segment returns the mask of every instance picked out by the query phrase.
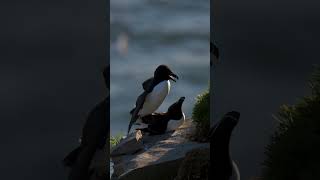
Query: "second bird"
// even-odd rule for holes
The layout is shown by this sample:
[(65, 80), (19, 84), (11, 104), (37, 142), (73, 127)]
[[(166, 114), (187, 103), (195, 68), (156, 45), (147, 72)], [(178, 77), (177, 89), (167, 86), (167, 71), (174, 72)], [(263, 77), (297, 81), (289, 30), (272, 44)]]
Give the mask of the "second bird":
[(149, 125), (145, 128), (140, 128), (136, 129), (141, 131), (149, 133), (149, 135), (159, 135), (169, 131), (174, 131), (176, 130), (184, 123), (185, 119), (185, 115), (182, 110), (182, 105), (185, 99), (185, 97), (181, 97), (180, 99), (171, 105), (165, 113), (153, 113), (152, 115), (148, 115), (141, 118), (143, 123), (147, 124)]

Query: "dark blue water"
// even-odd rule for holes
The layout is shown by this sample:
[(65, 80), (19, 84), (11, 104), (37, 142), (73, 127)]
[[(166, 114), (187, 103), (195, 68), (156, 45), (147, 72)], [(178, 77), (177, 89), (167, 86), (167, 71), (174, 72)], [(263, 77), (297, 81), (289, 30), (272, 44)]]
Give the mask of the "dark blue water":
[(158, 65), (163, 64), (169, 65), (175, 73), (179, 75), (180, 79), (177, 83), (172, 83), (171, 91), (158, 111), (166, 111), (167, 107), (182, 96), (186, 96), (186, 100), (184, 104), (183, 109), (188, 118), (191, 116), (194, 103), (197, 95), (208, 88), (209, 78), (209, 47), (210, 17), (210, 0), (145, 0), (112, 0), (111, 3), (111, 94), (111, 134), (126, 133), (127, 128), (130, 118), (129, 112), (134, 105), (137, 97), (142, 91), (141, 83), (145, 80), (153, 75), (153, 72)]

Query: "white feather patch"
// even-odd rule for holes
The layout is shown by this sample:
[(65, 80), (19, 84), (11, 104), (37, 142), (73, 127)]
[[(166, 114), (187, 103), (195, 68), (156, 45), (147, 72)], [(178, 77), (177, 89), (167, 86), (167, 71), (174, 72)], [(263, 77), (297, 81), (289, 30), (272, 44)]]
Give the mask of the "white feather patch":
[(151, 92), (147, 95), (144, 103), (142, 108), (139, 112), (138, 115), (142, 116), (141, 117), (151, 114), (157, 110), (163, 102), (170, 90), (170, 82), (168, 79), (167, 81), (163, 81), (156, 85)]

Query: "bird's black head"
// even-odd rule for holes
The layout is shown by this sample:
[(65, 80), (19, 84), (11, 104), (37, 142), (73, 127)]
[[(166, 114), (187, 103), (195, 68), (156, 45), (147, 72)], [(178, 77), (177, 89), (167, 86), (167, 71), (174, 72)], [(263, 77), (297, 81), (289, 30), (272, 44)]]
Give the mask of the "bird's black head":
[(180, 99), (171, 105), (168, 109), (167, 114), (169, 115), (170, 119), (176, 120), (180, 120), (181, 119), (183, 115), (182, 110), (182, 105), (185, 99), (185, 97), (181, 97)]
[(210, 133), (210, 137), (213, 139), (218, 139), (214, 141), (217, 141), (230, 138), (232, 132), (234, 128), (238, 123), (240, 117), (240, 113), (235, 111), (231, 111), (224, 115), (224, 116), (221, 121), (217, 123)]
[(154, 78), (158, 80), (174, 80), (172, 81), (176, 82), (176, 79), (179, 79), (179, 77), (171, 71), (171, 69), (166, 65), (162, 65), (158, 66), (154, 73)]

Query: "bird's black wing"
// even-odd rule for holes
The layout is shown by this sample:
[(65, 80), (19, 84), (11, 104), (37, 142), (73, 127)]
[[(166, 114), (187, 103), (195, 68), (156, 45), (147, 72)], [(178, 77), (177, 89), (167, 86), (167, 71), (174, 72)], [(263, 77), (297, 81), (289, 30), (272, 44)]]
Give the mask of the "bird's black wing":
[(128, 127), (128, 131), (127, 133), (129, 134), (131, 128), (134, 122), (139, 118), (138, 115), (139, 112), (141, 108), (142, 108), (147, 95), (152, 91), (155, 83), (154, 78), (152, 77), (143, 82), (142, 86), (143, 86), (144, 91), (137, 99), (136, 103), (136, 107), (130, 111), (131, 116), (132, 114), (131, 119)]
[(153, 124), (157, 123), (163, 114), (164, 113), (154, 113), (149, 115), (142, 117), (144, 118), (141, 118), (143, 123), (148, 124)]
[[(145, 92), (146, 90), (149, 94), (153, 89), (153, 88), (155, 81), (154, 83), (154, 78), (152, 77), (148, 79), (142, 83), (142, 86)], [(138, 101), (140, 96), (142, 95), (140, 95), (137, 100), (136, 103), (136, 107), (133, 108), (130, 112), (130, 113), (132, 116), (135, 110), (137, 106), (138, 108), (138, 102), (141, 102), (139, 101)], [(144, 103), (144, 99), (140, 99), (143, 100)]]
[[(109, 133), (109, 120), (110, 122), (109, 115), (110, 114), (109, 107), (109, 96), (96, 106), (93, 109), (89, 114), (82, 130), (81, 146), (67, 157), (64, 162), (69, 164), (68, 159), (72, 165), (69, 175), (69, 180), (85, 180), (89, 179), (89, 174), (88, 170), (95, 153), (97, 149), (105, 145), (107, 141), (107, 137)], [(71, 161), (75, 161), (74, 163)]]
[(149, 92), (145, 91), (137, 98), (136, 105), (136, 106), (132, 114), (130, 122), (128, 128), (128, 135), (129, 133), (131, 128), (134, 122), (136, 122), (136, 121), (138, 118), (138, 114), (140, 110), (143, 106), (145, 99), (148, 94), (148, 93)]
[(153, 88), (152, 87), (154, 78), (152, 77), (148, 79), (142, 83), (143, 89), (146, 91), (151, 92)]

